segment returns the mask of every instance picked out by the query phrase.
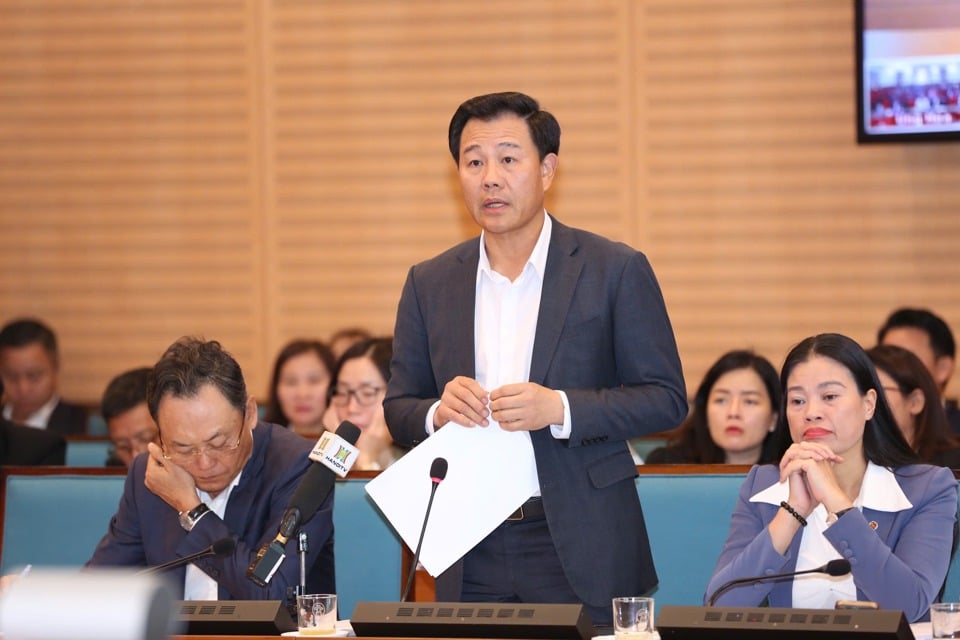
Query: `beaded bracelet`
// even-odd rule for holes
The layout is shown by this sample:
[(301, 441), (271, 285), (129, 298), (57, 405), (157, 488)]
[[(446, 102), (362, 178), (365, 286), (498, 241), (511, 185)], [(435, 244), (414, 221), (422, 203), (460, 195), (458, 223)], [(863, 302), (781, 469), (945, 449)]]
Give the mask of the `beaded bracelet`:
[(781, 501), (780, 506), (797, 519), (797, 520), (803, 527), (807, 526), (807, 520), (794, 509), (790, 504), (785, 501)]

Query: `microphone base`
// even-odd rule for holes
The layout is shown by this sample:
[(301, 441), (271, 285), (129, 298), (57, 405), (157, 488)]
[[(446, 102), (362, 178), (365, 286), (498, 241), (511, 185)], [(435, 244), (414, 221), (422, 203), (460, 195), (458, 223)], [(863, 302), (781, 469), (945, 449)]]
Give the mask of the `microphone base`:
[(544, 639), (565, 640), (589, 640), (593, 635), (593, 627), (584, 607), (579, 604), (482, 603), (418, 602), (410, 603), (396, 602), (358, 602), (351, 616), (351, 625), (359, 637), (484, 638)]
[(913, 640), (914, 636), (902, 611), (889, 610), (844, 610), (754, 607), (714, 607), (665, 605), (659, 609), (655, 625), (662, 640), (765, 640), (771, 637), (782, 639), (845, 640)]
[(182, 601), (178, 603), (177, 611), (179, 620), (186, 628), (184, 633), (188, 635), (213, 635), (218, 636), (233, 635), (276, 636), (285, 632), (297, 630), (297, 625), (282, 602), (278, 600), (223, 600), (221, 601)]

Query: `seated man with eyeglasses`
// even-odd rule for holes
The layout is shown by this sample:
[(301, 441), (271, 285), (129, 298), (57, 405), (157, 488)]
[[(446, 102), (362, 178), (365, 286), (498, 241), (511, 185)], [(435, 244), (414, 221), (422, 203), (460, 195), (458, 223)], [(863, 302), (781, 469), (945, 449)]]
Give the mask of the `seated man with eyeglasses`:
[(147, 405), (146, 395), (148, 382), (151, 371), (150, 367), (141, 367), (120, 373), (108, 383), (101, 401), (101, 414), (107, 426), (109, 437), (113, 445), (113, 450), (107, 461), (108, 466), (129, 466), (136, 456), (147, 451), (148, 445), (152, 442), (159, 444), (157, 427)]
[[(236, 540), (236, 550), (225, 558), (208, 557), (169, 572), (187, 600), (252, 599), (286, 600), (300, 580), (296, 536), (286, 545), (287, 557), (266, 587), (259, 586), (245, 576), (260, 547), (274, 539), (292, 495), (312, 462), (308, 459), (313, 443), (282, 427), (258, 421), (256, 401), (248, 395), (240, 366), (217, 342), (184, 337), (170, 346), (151, 371), (147, 388), (147, 406), (159, 429), (159, 444), (149, 443), (147, 455), (138, 457), (131, 463), (120, 504), (87, 566), (156, 566), (206, 549), (227, 536)], [(307, 593), (335, 593), (333, 550), (332, 492), (316, 514), (300, 529), (307, 533)]]

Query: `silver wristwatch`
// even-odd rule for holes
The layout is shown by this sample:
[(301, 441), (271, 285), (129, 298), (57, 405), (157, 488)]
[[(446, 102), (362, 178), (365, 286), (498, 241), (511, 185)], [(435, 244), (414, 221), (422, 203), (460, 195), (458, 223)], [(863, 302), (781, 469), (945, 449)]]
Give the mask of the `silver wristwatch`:
[(210, 512), (210, 508), (204, 503), (200, 503), (198, 506), (188, 511), (179, 513), (179, 522), (181, 527), (188, 532), (192, 530), (196, 524), (206, 513)]

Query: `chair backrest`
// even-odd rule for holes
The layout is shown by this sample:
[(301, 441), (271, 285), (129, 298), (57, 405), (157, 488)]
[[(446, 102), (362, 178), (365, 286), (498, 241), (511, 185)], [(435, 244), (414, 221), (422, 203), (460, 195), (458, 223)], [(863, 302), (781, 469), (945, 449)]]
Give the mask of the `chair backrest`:
[(353, 474), (346, 479), (337, 481), (335, 491), (334, 515), (337, 589), (338, 595), (338, 614), (341, 619), (349, 619), (356, 603), (360, 601), (398, 601), (400, 596), (402, 577), (402, 542), (366, 494), (365, 486), (371, 477), (352, 477), (359, 474)]
[(4, 469), (0, 478), (2, 485), (2, 537), (0, 541), (0, 575), (22, 565), (78, 567), (89, 559), (101, 537), (106, 533), (110, 519), (117, 509), (125, 477), (125, 470), (103, 468), (86, 473), (66, 468), (24, 468), (10, 467)]
[[(955, 602), (960, 600), (960, 550), (955, 550), (951, 559), (946, 578), (941, 600), (945, 602)], [(960, 486), (958, 486), (958, 510), (960, 510)], [(959, 471), (955, 470), (953, 474), (957, 475)]]
[[(3, 519), (0, 540), (0, 575), (25, 565), (79, 567), (88, 560), (117, 508), (125, 479), (125, 470), (116, 468), (84, 469), (7, 467), (0, 474), (0, 513)], [(342, 618), (349, 617), (357, 601), (394, 601), (399, 599), (401, 584), (402, 543), (368, 498), (364, 489), (369, 476), (337, 481), (334, 513), (339, 613)]]
[(730, 465), (704, 465), (703, 469), (714, 472), (698, 473), (694, 465), (645, 465), (640, 467), (637, 485), (652, 551), (659, 578), (659, 586), (653, 594), (658, 609), (664, 605), (702, 605), (705, 590), (729, 531), (730, 519), (748, 468)]
[(112, 444), (109, 439), (68, 439), (66, 451), (66, 467), (101, 467), (105, 466)]

